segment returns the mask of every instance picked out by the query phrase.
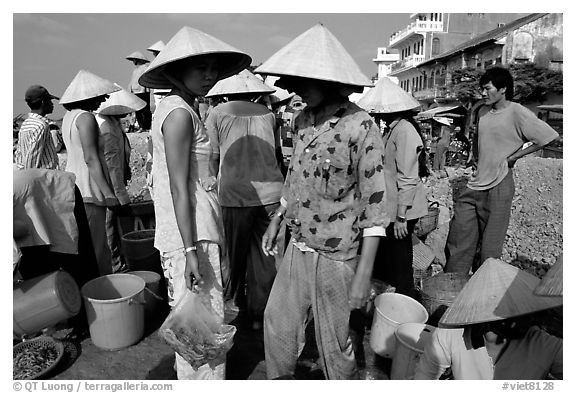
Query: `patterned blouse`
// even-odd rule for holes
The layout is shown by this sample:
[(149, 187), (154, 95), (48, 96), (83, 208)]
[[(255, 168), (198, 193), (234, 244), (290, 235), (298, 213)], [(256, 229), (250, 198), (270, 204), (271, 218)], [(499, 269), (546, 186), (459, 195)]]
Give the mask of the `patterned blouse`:
[(358, 252), (359, 242), (363, 229), (379, 226), (386, 227), (391, 220), (386, 213), (386, 193), (383, 160), (384, 147), (379, 130), (369, 115), (355, 104), (347, 102), (331, 107), (332, 118), (317, 126), (313, 126), (314, 116), (307, 108), (295, 119), (295, 142), (294, 151), (283, 191), (283, 198), (287, 203), (286, 219), (291, 228), (293, 239), (297, 242), (302, 242), (330, 259), (344, 261), (355, 258)]

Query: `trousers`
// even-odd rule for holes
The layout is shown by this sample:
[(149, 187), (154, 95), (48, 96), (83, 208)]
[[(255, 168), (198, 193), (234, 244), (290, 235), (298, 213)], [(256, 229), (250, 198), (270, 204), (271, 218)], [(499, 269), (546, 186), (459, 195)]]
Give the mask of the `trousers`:
[(222, 207), (223, 218), (229, 261), (229, 278), (224, 284), (226, 299), (235, 299), (237, 306), (247, 309), (248, 315), (252, 318), (259, 319), (263, 317), (264, 311), (276, 273), (275, 258), (264, 254), (261, 247), (262, 238), (270, 222), (270, 218), (280, 203), (270, 204), (271, 205), (248, 207)]
[[(510, 219), (511, 207), (515, 189), (512, 169), (510, 169), (506, 177), (496, 186), (488, 190), (479, 191), (466, 188), (459, 196), (454, 207), (454, 215), (451, 222), (446, 247), (446, 265), (443, 271), (452, 272), (469, 273), (471, 267), (474, 271), (488, 258), (501, 258), (502, 251)], [(474, 264), (476, 253), (480, 248), (479, 263)]]
[(352, 379), (356, 377), (356, 363), (349, 328), (350, 309), (349, 304), (349, 288), (356, 268), (357, 260), (343, 262), (332, 260), (315, 252), (302, 252), (291, 242), (287, 249), (273, 285), (264, 314), (264, 338), (267, 378), (272, 379), (293, 375), (296, 367), (296, 362), (305, 344), (305, 330), (311, 308), (314, 321), (316, 340), (322, 368), (326, 379)]

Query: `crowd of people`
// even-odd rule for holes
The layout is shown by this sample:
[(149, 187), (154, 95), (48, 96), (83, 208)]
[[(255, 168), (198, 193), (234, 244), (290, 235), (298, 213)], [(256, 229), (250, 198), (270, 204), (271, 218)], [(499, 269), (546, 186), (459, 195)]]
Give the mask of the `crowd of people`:
[[(136, 66), (127, 90), (85, 70), (79, 71), (60, 99), (40, 86), (32, 86), (25, 94), (31, 112), (20, 129), (14, 172), (14, 245), (21, 250), (19, 268), (28, 277), (46, 272), (31, 265), (33, 251), (51, 255), (52, 265), (71, 270), (79, 285), (96, 276), (124, 271), (126, 267), (118, 248), (117, 211), (131, 202), (125, 189), (130, 176), (129, 160), (130, 146), (119, 119), (134, 112), (141, 129), (150, 133), (149, 176), (147, 183), (155, 210), (155, 248), (159, 249), (171, 307), (190, 290), (206, 299), (216, 317), (223, 323), (225, 306), (246, 311), (254, 330), (263, 332), (267, 377), (271, 379), (292, 377), (305, 340), (306, 325), (313, 319), (320, 366), (326, 379), (355, 379), (357, 367), (350, 330), (351, 313), (367, 304), (372, 278), (392, 284), (397, 292), (419, 300), (412, 269), (412, 236), (417, 220), (427, 214), (428, 203), (422, 179), (430, 175), (425, 157), (426, 141), (414, 118), (421, 106), (412, 96), (393, 83), (382, 82), (377, 99), (382, 105), (374, 107), (351, 103), (348, 96), (372, 85), (343, 46), (325, 26), (318, 24), (295, 38), (250, 73), (247, 69), (252, 61), (250, 55), (204, 32), (184, 26), (165, 45), (161, 40), (147, 49), (155, 55), (151, 62), (137, 50), (126, 58)], [(479, 114), (477, 169), (456, 204), (448, 238), (446, 272), (474, 273), (453, 308), (495, 296), (467, 289), (487, 271), (509, 268), (483, 261), (501, 257), (514, 192), (513, 169), (516, 160), (549, 144), (559, 135), (527, 109), (511, 101), (514, 79), (504, 67), (488, 68), (479, 83), (486, 109)], [(488, 321), (481, 316), (463, 321), (448, 310), (445, 329), (439, 329), (416, 374), (418, 378), (438, 378), (446, 367), (452, 367), (454, 378), (542, 378), (548, 371), (561, 375), (561, 340), (527, 327), (521, 331), (550, 351), (550, 361), (535, 373), (519, 372), (518, 362), (540, 352), (524, 350), (532, 344), (512, 345), (517, 330), (484, 323), (481, 330), (464, 328), (477, 348), (485, 348), (486, 354), (450, 355), (449, 350), (470, 351), (458, 327)], [(279, 108), (296, 94), (305, 105), (291, 123), (293, 149), (287, 169), (282, 152)], [(59, 167), (47, 119), (57, 98), (67, 111), (61, 129), (68, 156), (65, 169)], [(194, 368), (176, 352), (175, 367), (179, 379), (225, 379), (225, 360)], [(522, 316), (560, 305), (562, 300), (549, 301), (523, 296), (528, 305), (495, 320)], [(27, 203), (40, 192), (59, 202), (48, 207)], [(56, 236), (45, 238), (38, 226), (59, 228)], [(499, 290), (516, 292), (513, 282), (500, 282)], [(254, 74), (276, 78), (273, 88)], [(52, 221), (37, 209), (53, 210)], [(273, 92), (283, 89), (287, 95), (273, 99)], [(70, 260), (57, 258), (60, 252), (70, 254)], [(283, 255), (277, 268), (275, 255)], [(278, 240), (284, 229), (285, 242)], [(484, 355), (482, 364), (473, 360)], [(91, 266), (80, 271), (78, 264)]]

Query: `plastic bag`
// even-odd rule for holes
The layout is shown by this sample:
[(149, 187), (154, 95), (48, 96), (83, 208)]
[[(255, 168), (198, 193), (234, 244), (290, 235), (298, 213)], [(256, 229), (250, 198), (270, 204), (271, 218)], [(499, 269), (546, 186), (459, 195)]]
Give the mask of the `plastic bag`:
[(213, 310), (208, 297), (204, 297), (196, 291), (188, 291), (172, 310), (160, 328), (158, 334), (181, 356), (196, 370), (204, 364), (209, 364), (212, 369), (218, 364), (232, 346), (236, 327), (232, 325), (222, 324)]

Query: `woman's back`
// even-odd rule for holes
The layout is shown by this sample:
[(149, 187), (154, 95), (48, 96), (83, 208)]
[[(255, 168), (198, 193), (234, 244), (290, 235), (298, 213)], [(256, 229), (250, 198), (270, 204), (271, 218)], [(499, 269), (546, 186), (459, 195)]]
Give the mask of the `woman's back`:
[(279, 202), (283, 181), (283, 177), (276, 158), (277, 137), (275, 136), (276, 124), (275, 115), (263, 105), (245, 101), (232, 101), (217, 106), (210, 113), (206, 122), (211, 137), (215, 138), (219, 146), (220, 154), (219, 185), (219, 198), (222, 206), (235, 207), (259, 206)]

